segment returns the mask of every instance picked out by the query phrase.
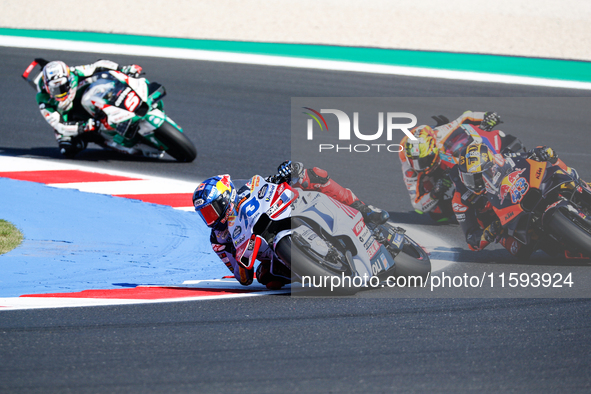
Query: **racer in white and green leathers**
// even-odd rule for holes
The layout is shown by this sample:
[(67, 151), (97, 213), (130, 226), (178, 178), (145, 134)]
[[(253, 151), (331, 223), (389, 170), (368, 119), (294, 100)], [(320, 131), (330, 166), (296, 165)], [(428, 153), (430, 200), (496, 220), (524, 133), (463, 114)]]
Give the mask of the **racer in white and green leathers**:
[(89, 86), (91, 81), (90, 77), (99, 72), (111, 70), (116, 70), (137, 78), (143, 69), (137, 65), (120, 66), (116, 63), (108, 60), (100, 60), (92, 64), (70, 67), (61, 61), (51, 61), (44, 66), (42, 76), (39, 80), (37, 87), (38, 92), (36, 98), (41, 114), (54, 130), (61, 154), (65, 156), (71, 157), (85, 149), (89, 142), (103, 143), (99, 134), (91, 132), (98, 129), (96, 123), (85, 110), (82, 106), (80, 101), (85, 89)]

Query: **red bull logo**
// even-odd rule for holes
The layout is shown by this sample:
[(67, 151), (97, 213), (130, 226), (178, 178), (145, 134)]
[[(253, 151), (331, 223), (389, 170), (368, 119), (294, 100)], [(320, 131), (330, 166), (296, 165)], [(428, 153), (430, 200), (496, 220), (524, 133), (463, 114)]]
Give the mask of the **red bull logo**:
[(523, 197), (523, 196), (529, 188), (529, 185), (525, 179), (525, 178), (519, 176), (526, 170), (524, 169), (518, 169), (511, 173), (502, 180), (499, 190), (499, 196), (502, 203), (507, 195), (510, 194), (512, 201), (514, 204), (520, 201)]

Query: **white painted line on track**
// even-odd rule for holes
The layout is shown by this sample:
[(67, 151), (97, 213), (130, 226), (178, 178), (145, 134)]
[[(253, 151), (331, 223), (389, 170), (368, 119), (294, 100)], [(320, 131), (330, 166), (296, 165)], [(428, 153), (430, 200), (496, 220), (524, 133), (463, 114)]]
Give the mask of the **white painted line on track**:
[(83, 298), (64, 298), (50, 297), (46, 298), (38, 297), (16, 297), (0, 298), (0, 312), (4, 311), (26, 309), (42, 309), (72, 307), (108, 306), (146, 304), (157, 303), (214, 300), (262, 296), (276, 294), (284, 294), (290, 291), (267, 291), (207, 296), (158, 299), (151, 299), (147, 300), (141, 299), (105, 299)]
[[(22, 171), (67, 170), (77, 170), (101, 173), (119, 176), (153, 180), (165, 182), (172, 180), (169, 178), (149, 175), (127, 171), (115, 170), (85, 163), (76, 163), (53, 161), (44, 159), (23, 157), (5, 156), (0, 155), (0, 172), (7, 171)], [(204, 179), (197, 179), (194, 181), (189, 181), (175, 180), (173, 181), (189, 184), (197, 185)]]
[[(82, 164), (62, 163), (40, 159), (0, 156), (0, 172), (24, 171), (22, 172), (45, 171), (77, 170), (139, 179), (131, 180), (96, 182), (54, 183), (47, 184), (47, 186), (66, 189), (73, 189), (98, 194), (113, 195), (126, 194), (124, 195), (150, 194), (193, 193), (194, 188), (203, 180), (187, 181), (123, 171), (106, 169)], [(175, 208), (189, 211), (194, 210), (192, 206)]]
[(591, 83), (585, 82), (518, 76), (499, 74), (449, 70), (430, 68), (385, 65), (355, 62), (312, 59), (295, 57), (198, 50), (189, 49), (101, 43), (77, 41), (9, 36), (0, 36), (0, 46), (23, 48), (85, 52), (94, 52), (110, 54), (141, 56), (206, 61), (210, 61), (257, 65), (315, 69), (322, 70), (358, 72), (415, 77), (420, 77), (459, 80), (477, 82), (498, 83), (576, 89), (591, 90)]
[(185, 211), (189, 211), (193, 212), (195, 210), (194, 207), (177, 207), (174, 209)]
[(182, 193), (193, 193), (194, 189), (200, 183), (169, 180), (152, 180), (123, 181), (103, 182), (95, 182), (65, 183), (48, 184), (48, 186), (59, 188), (69, 188), (91, 193), (119, 195), (117, 194), (159, 194)]
[(74, 169), (78, 169), (78, 167), (82, 167), (87, 170), (92, 167), (86, 167), (69, 164), (40, 159), (26, 158), (7, 156), (0, 156), (0, 171), (34, 171), (51, 170)]

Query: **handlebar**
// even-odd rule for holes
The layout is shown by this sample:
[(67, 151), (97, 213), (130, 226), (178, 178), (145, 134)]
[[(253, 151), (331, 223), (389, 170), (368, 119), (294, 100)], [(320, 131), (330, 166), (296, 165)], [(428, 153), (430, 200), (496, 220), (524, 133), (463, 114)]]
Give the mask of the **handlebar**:
[(268, 177), (266, 181), (278, 184), (283, 183), (285, 182), (289, 184), (290, 183), (290, 179), (285, 177), (278, 173), (278, 174), (273, 175)]

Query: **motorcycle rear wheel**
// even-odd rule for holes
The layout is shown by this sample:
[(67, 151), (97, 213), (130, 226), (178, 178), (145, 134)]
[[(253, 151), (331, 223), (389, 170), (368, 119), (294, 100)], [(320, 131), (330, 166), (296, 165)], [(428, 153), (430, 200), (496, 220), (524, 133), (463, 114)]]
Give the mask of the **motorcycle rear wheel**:
[(591, 257), (591, 220), (585, 219), (566, 209), (556, 209), (548, 222), (548, 225), (556, 237), (563, 240), (566, 244), (576, 248), (586, 255)]
[(161, 126), (154, 130), (155, 137), (168, 148), (165, 152), (180, 162), (192, 162), (197, 156), (197, 151), (194, 145), (187, 137), (168, 122), (164, 122)]

